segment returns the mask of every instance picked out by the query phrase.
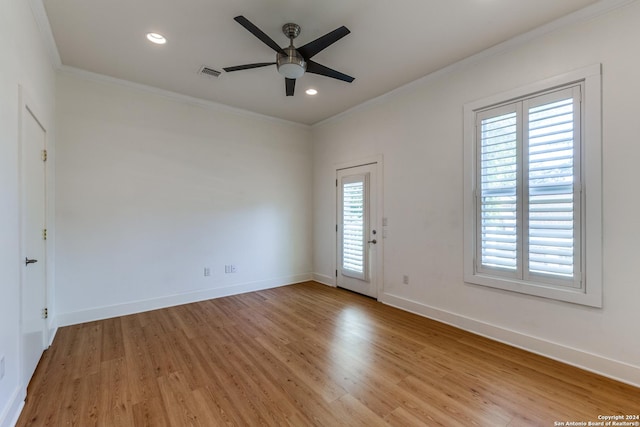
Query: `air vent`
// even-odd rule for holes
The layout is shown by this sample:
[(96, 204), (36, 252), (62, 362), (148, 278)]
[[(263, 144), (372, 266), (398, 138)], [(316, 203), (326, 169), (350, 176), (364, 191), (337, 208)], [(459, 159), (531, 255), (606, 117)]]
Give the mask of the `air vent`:
[(204, 66), (200, 69), (199, 74), (210, 77), (218, 77), (221, 73), (221, 72), (211, 68)]

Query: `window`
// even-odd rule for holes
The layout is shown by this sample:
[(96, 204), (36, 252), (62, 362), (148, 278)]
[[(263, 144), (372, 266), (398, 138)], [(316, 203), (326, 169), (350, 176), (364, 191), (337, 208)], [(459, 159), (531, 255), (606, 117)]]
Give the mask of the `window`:
[(476, 117), (476, 138), (478, 163), (476, 180), (479, 184), (476, 190), (477, 243), (476, 270), (490, 274), (497, 274), (520, 279), (530, 278), (538, 281), (555, 283), (566, 286), (580, 287), (580, 193), (580, 146), (579, 141), (581, 83), (570, 87), (477, 112)]
[[(601, 216), (600, 67), (596, 66), (465, 106), (466, 173), (465, 186), (465, 281), (472, 283), (593, 306), (601, 306)], [(588, 188), (590, 204), (585, 203)]]

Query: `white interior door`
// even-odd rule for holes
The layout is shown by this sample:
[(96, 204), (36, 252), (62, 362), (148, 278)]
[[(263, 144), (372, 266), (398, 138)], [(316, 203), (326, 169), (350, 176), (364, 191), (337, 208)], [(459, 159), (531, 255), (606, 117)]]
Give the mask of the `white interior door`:
[(377, 162), (360, 166), (337, 170), (337, 286), (376, 298), (378, 294), (378, 268), (381, 240), (378, 223), (378, 187)]
[(21, 261), (23, 270), (21, 285), (21, 341), (22, 361), (21, 378), (25, 386), (28, 384), (46, 346), (46, 321), (43, 314), (46, 304), (46, 252), (44, 231), (46, 227), (45, 156), (46, 131), (26, 103), (21, 110), (21, 159), (22, 205), (21, 225), (22, 247)]

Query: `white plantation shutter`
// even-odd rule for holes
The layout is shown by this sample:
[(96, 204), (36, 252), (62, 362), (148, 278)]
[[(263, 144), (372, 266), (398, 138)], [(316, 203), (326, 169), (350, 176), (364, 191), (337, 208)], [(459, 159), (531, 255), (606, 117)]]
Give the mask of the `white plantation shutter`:
[(365, 209), (366, 204), (365, 199), (368, 189), (368, 174), (363, 174), (359, 175), (351, 175), (342, 179), (342, 233), (343, 237), (342, 246), (342, 275), (353, 277), (363, 280), (367, 280), (367, 252), (368, 246), (366, 242), (366, 234), (365, 232), (368, 228), (368, 213)]
[(526, 152), (528, 168), (528, 178), (526, 183), (528, 188), (528, 273), (552, 277), (572, 279), (579, 273), (580, 259), (579, 221), (580, 201), (580, 150), (575, 138), (579, 136), (580, 124), (579, 118), (580, 92), (578, 88), (558, 91), (529, 100), (525, 104), (528, 112), (527, 121), (528, 134)]
[(580, 122), (580, 85), (477, 112), (476, 118), (476, 140), (478, 144), (476, 204), (476, 271), (528, 281), (533, 277), (540, 282), (579, 287), (580, 265), (580, 146), (579, 142)]
[(479, 167), (480, 175), (479, 204), (480, 208), (479, 221), (479, 244), (480, 262), (482, 266), (516, 272), (518, 268), (517, 251), (518, 238), (517, 225), (517, 125), (515, 111), (491, 111), (487, 118), (480, 118), (480, 162)]

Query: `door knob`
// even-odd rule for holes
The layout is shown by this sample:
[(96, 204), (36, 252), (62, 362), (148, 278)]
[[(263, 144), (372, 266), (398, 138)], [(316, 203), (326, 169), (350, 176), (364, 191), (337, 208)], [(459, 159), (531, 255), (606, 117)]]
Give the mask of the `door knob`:
[(38, 262), (38, 260), (36, 259), (28, 259), (26, 256), (25, 258), (25, 266), (30, 264)]
[(375, 239), (371, 240), (367, 242), (370, 243), (377, 244), (377, 240)]

